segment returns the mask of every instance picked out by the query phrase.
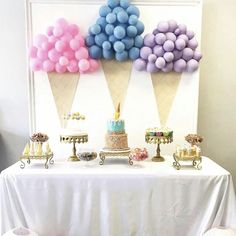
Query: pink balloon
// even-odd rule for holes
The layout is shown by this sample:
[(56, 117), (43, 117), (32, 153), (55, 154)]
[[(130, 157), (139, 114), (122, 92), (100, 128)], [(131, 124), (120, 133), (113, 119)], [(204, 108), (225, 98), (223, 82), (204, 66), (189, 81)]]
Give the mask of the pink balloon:
[(56, 63), (55, 68), (56, 72), (61, 73), (65, 73), (66, 72), (67, 68), (66, 66), (62, 66), (58, 63)]
[(53, 46), (53, 44), (49, 42), (43, 42), (41, 48), (46, 51), (50, 50)]
[(50, 36), (48, 40), (49, 42), (50, 43), (54, 45), (57, 41), (59, 39), (53, 35), (51, 36)]
[(57, 19), (55, 24), (57, 28), (58, 27), (59, 27), (64, 30), (62, 31), (65, 31), (68, 27), (68, 21), (67, 23), (66, 19), (62, 18), (58, 18), (60, 19)]
[(97, 60), (91, 59), (89, 61), (90, 65), (90, 69), (91, 71), (95, 71), (99, 68), (99, 64)]
[(52, 61), (48, 60), (47, 60), (43, 62), (43, 71), (48, 72), (50, 72), (54, 71), (55, 65)]
[(61, 38), (61, 40), (67, 43), (69, 43), (73, 38), (73, 36), (71, 34), (68, 33), (64, 34)]
[(82, 47), (75, 52), (75, 56), (77, 60), (86, 59), (90, 56), (89, 55), (88, 50), (84, 47)]
[(36, 36), (34, 42), (35, 40), (35, 44), (37, 47), (41, 47), (41, 46), (44, 42), (48, 42), (48, 38), (44, 35), (40, 34)]
[(83, 72), (84, 72), (88, 70), (90, 66), (89, 61), (86, 59), (81, 59), (78, 64), (79, 68), (80, 71)]
[(72, 36), (76, 36), (79, 32), (79, 27), (77, 25), (73, 24), (71, 24), (70, 26), (69, 24), (68, 31)]
[(46, 60), (47, 58), (48, 60), (48, 51), (45, 51), (41, 49), (38, 49), (37, 53), (37, 57), (42, 61)]
[(52, 36), (53, 34), (54, 27), (53, 26), (49, 26), (46, 31), (46, 33), (48, 36)]
[(72, 39), (69, 44), (71, 49), (75, 51), (79, 49), (81, 46), (80, 41), (76, 39)]
[(85, 41), (82, 35), (79, 34), (74, 38), (79, 41), (80, 45), (83, 46), (85, 45)]
[(53, 31), (53, 35), (56, 37), (61, 37), (62, 36), (64, 32), (62, 28), (58, 26), (56, 27), (55, 27)]
[(63, 55), (70, 60), (75, 59), (75, 52), (73, 50), (69, 49), (68, 50), (63, 52)]
[(30, 62), (30, 66), (33, 71), (40, 71), (42, 68), (42, 63), (40, 59), (36, 58), (32, 59)]
[(48, 57), (51, 61), (56, 62), (58, 62), (59, 58), (61, 54), (57, 51), (55, 50), (57, 49), (52, 48), (54, 49), (51, 49), (48, 53)]
[(72, 73), (74, 73), (78, 72), (79, 68), (78, 67), (78, 62), (75, 60), (71, 60), (69, 63), (68, 67), (67, 65), (67, 70)]
[(32, 58), (36, 58), (37, 57), (37, 53), (38, 49), (35, 47), (33, 46), (29, 48), (29, 57)]
[(69, 64), (69, 60), (64, 56), (61, 56), (59, 59), (59, 64), (62, 66), (67, 66)]
[(64, 52), (66, 50), (67, 46), (67, 44), (63, 41), (60, 40), (56, 42), (55, 45), (55, 49), (59, 52)]

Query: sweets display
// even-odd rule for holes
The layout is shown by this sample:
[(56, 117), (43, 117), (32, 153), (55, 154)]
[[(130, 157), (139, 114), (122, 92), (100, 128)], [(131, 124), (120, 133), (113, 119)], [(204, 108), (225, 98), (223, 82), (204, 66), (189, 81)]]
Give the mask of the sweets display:
[(105, 145), (104, 149), (107, 150), (118, 151), (129, 150), (128, 144), (128, 140), (127, 135), (125, 132), (125, 121), (121, 119), (120, 118), (120, 104), (119, 104), (116, 111), (114, 115), (114, 118), (107, 121), (107, 133), (105, 136)]
[(160, 137), (172, 138), (173, 136), (173, 131), (167, 128), (158, 128), (154, 127), (156, 128), (150, 128), (146, 129), (146, 136), (158, 137), (162, 138)]
[(182, 146), (177, 146), (175, 152), (175, 156), (179, 157), (185, 159), (183, 158), (194, 157), (200, 157), (201, 151), (200, 147), (198, 147), (195, 145), (193, 146), (188, 146), (180, 147)]
[(68, 114), (63, 116), (64, 124), (65, 128), (62, 129), (61, 134), (63, 135), (67, 135), (76, 136), (81, 134), (82, 132), (83, 134), (81, 127), (81, 120), (85, 120), (85, 116), (79, 113), (80, 112), (76, 112), (74, 113)]
[(136, 149), (132, 149), (129, 156), (130, 158), (131, 159), (135, 161), (142, 161), (148, 158), (148, 153), (146, 148), (140, 149), (142, 148), (134, 148)]

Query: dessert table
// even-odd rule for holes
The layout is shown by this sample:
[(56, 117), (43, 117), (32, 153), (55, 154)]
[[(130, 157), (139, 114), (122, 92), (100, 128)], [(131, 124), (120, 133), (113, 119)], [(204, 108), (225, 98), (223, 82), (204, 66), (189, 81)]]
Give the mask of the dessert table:
[(199, 236), (209, 229), (217, 226), (236, 227), (236, 201), (231, 174), (207, 157), (203, 157), (202, 170), (197, 170), (192, 167), (187, 167), (177, 170), (172, 166), (173, 158), (169, 156), (165, 156), (166, 161), (158, 163), (149, 161), (141, 162), (134, 162), (133, 166), (128, 165), (127, 159), (107, 159), (103, 166), (99, 166), (99, 158), (92, 162), (56, 162), (47, 169), (44, 169), (43, 163), (33, 163), (22, 170), (19, 162), (1, 172), (1, 183), (0, 187), (1, 199), (0, 218), (1, 234), (17, 226), (25, 226), (35, 231), (41, 236), (76, 236), (80, 235), (89, 236), (157, 236), (161, 235), (172, 236)]

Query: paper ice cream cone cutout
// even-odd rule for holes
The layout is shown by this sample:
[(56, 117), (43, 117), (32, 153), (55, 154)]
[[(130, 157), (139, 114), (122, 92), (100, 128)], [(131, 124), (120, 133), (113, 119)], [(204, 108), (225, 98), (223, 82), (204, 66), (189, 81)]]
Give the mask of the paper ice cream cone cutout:
[(162, 126), (165, 126), (168, 119), (169, 115), (179, 84), (181, 77), (181, 73), (171, 72), (167, 73), (155, 73), (151, 74), (152, 82), (156, 100), (157, 108), (159, 112), (159, 118)]
[(114, 108), (115, 110), (119, 103), (124, 104), (128, 87), (132, 68), (132, 61), (128, 61), (118, 62), (114, 60), (102, 60), (102, 65), (103, 69), (106, 79), (111, 97), (113, 102)]
[(48, 73), (48, 77), (50, 84), (55, 103), (60, 121), (62, 128), (63, 126), (63, 122), (64, 122), (63, 118), (64, 114), (68, 114), (71, 110), (71, 109), (77, 88), (77, 87), (79, 80), (79, 74), (71, 73), (66, 73), (60, 74), (52, 72)]

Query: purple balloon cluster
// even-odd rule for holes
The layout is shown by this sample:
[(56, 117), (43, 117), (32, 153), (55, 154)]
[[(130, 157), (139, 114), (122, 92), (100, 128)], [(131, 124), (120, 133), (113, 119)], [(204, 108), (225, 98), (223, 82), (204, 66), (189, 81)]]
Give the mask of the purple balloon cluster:
[(196, 50), (198, 43), (194, 36), (196, 34), (192, 31), (187, 29), (186, 25), (182, 24), (177, 24), (176, 20), (170, 20), (166, 22), (159, 22), (156, 29), (152, 33), (148, 34), (144, 37), (144, 45), (140, 51), (140, 56), (134, 63), (136, 69), (140, 71), (145, 71), (153, 73), (160, 71), (168, 73), (166, 72), (174, 71), (180, 73), (185, 71), (189, 72), (193, 72), (197, 70), (199, 66), (199, 62), (202, 57), (201, 53)]
[(34, 46), (31, 46), (29, 50), (30, 66), (33, 71), (41, 71), (50, 72), (55, 71), (58, 73), (62, 73), (69, 72), (74, 73), (78, 72), (82, 73), (94, 71), (98, 69), (99, 65), (98, 61), (90, 58), (88, 50), (86, 47), (84, 38), (79, 31), (79, 27), (74, 24), (69, 24), (65, 19), (61, 18), (56, 21), (55, 26), (49, 26), (46, 31), (46, 35), (42, 34), (37, 35), (34, 39)]

